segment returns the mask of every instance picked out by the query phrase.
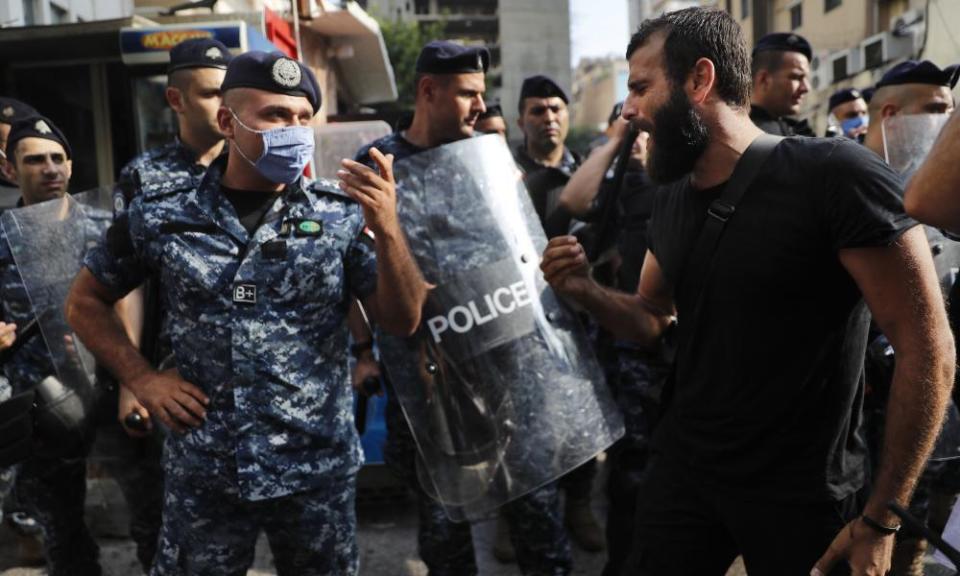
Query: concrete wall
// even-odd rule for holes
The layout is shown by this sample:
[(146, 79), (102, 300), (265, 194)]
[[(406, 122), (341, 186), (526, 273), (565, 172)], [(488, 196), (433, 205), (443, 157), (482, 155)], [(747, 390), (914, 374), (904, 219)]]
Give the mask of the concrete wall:
[(500, 2), (499, 12), (502, 76), (501, 100), (505, 117), (512, 134), (516, 134), (517, 104), (521, 85), (524, 78), (535, 74), (544, 74), (550, 76), (570, 94), (572, 87), (570, 64), (571, 54), (569, 0), (510, 0)]

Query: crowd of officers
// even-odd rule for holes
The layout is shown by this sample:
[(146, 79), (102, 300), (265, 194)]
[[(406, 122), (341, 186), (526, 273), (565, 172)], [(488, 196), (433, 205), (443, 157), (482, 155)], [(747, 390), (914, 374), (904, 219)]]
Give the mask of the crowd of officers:
[[(630, 40), (628, 93), (585, 158), (566, 147), (569, 98), (551, 78), (526, 78), (517, 104), (523, 141), (513, 154), (549, 240), (540, 268), (554, 289), (578, 306), (626, 425), (626, 435), (607, 452), (609, 514), (602, 530), (589, 502), (597, 464), (591, 462), (501, 508), (494, 554), (529, 575), (565, 575), (572, 571), (569, 536), (585, 549), (609, 554), (603, 575), (722, 575), (739, 554), (752, 575), (854, 573), (921, 575), (924, 539), (901, 530), (886, 502), (909, 503), (949, 401), (954, 371), (953, 341), (925, 234), (903, 210), (903, 181), (883, 163), (882, 121), (897, 114), (950, 114), (958, 69), (915, 60), (896, 65), (870, 91), (842, 90), (830, 98), (831, 137), (817, 138), (797, 116), (809, 87), (810, 44), (796, 34), (769, 34), (749, 53), (738, 25), (723, 11), (694, 8), (646, 21)], [(302, 177), (313, 154), (312, 122), (323, 97), (311, 70), (280, 54), (253, 52), (234, 57), (216, 40), (195, 38), (171, 49), (166, 99), (179, 121), (177, 140), (132, 160), (119, 175), (111, 230), (85, 258), (66, 305), (67, 320), (107, 373), (97, 426), (117, 452), (113, 469), (132, 511), (132, 533), (143, 569), (152, 574), (246, 574), (260, 530), (267, 534), (279, 574), (357, 574), (355, 478), (362, 459), (353, 422), (353, 386), (381, 373), (372, 346), (377, 329), (404, 336), (416, 332), (429, 285), (420, 274), (398, 223), (393, 163), (432, 148), (485, 133), (509, 134), (499, 102), (484, 102), (488, 50), (439, 40), (425, 45), (417, 62), (415, 111), (409, 123), (344, 160), (336, 182)], [(0, 475), (5, 508), (41, 526), (46, 564), (52, 576), (99, 574), (98, 549), (83, 520), (85, 459), (37, 456)], [(68, 193), (72, 149), (55, 124), (22, 102), (0, 99), (1, 192), (27, 207)], [(417, 481), (417, 452), (409, 425), (388, 381), (385, 459), (418, 497), (418, 551), (432, 576), (477, 574), (470, 524), (453, 522)], [(0, 237), (0, 351), (11, 347), (33, 314), (5, 239)], [(29, 388), (53, 370), (40, 338), (4, 358), (0, 400)], [(923, 474), (921, 513), (940, 529), (960, 489), (957, 470), (941, 467)], [(869, 335), (896, 353), (896, 365), (863, 385)], [(863, 407), (882, 389), (885, 409), (871, 423), (880, 439), (868, 453), (861, 426)], [(783, 137), (746, 178), (740, 166), (763, 132)], [(713, 219), (725, 234), (696, 261)], [(613, 221), (600, 208), (615, 201)], [(742, 199), (727, 195), (743, 181)]]

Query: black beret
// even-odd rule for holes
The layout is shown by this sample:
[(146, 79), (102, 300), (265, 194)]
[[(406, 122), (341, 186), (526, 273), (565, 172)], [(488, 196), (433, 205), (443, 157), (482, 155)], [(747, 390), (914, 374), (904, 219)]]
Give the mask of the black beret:
[(38, 114), (36, 110), (30, 106), (18, 100), (12, 98), (0, 97), (0, 123), (10, 124), (11, 125), (20, 120), (27, 117)]
[(253, 88), (275, 93), (306, 97), (311, 104), (315, 113), (319, 111), (321, 104), (321, 92), (314, 74), (309, 68), (279, 52), (250, 51), (234, 57), (228, 66), (221, 89), (224, 93), (233, 88)]
[(457, 74), (486, 72), (489, 66), (490, 58), (490, 52), (484, 47), (473, 47), (465, 46), (449, 41), (432, 41), (424, 46), (419, 55), (416, 62), (416, 72), (427, 74)]
[(862, 94), (859, 90), (852, 88), (835, 91), (830, 97), (828, 104), (828, 110), (832, 110), (839, 105), (859, 99), (863, 98)]
[(569, 103), (569, 99), (561, 87), (549, 77), (542, 75), (536, 75), (526, 78), (522, 83), (519, 100), (522, 105), (525, 98), (534, 97), (544, 98), (553, 97), (558, 97), (566, 103)]
[(808, 60), (812, 59), (812, 48), (809, 42), (801, 36), (793, 33), (770, 33), (760, 38), (757, 42), (753, 50), (753, 55), (766, 51), (775, 51), (796, 52), (805, 55)]
[(877, 84), (876, 88), (887, 86), (909, 84), (925, 84), (953, 88), (957, 83), (960, 67), (954, 65), (941, 69), (928, 60), (919, 61), (913, 60), (908, 60), (898, 64), (886, 72)]
[(72, 151), (66, 138), (57, 126), (50, 120), (38, 114), (35, 114), (20, 120), (13, 124), (7, 142), (6, 154), (8, 158), (14, 158), (14, 151), (19, 141), (28, 138), (41, 138), (60, 143), (63, 147), (69, 160), (72, 156)]
[(477, 118), (480, 120), (497, 117), (503, 117), (502, 107), (498, 98), (485, 102), (486, 111)]
[(862, 92), (862, 96), (866, 103), (869, 104), (876, 90), (876, 87), (867, 87)]
[(176, 44), (169, 52), (170, 61), (168, 67), (168, 73), (178, 70), (192, 68), (213, 68), (226, 69), (232, 58), (229, 48), (221, 42), (212, 38), (192, 38)]

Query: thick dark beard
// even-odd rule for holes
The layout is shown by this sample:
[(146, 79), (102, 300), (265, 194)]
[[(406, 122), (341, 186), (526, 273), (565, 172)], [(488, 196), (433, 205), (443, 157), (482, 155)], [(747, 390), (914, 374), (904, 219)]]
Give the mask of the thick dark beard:
[(691, 172), (696, 162), (706, 149), (709, 141), (709, 132), (701, 117), (693, 108), (686, 94), (680, 88), (671, 91), (671, 98), (654, 114), (652, 140), (647, 168), (650, 178), (659, 184), (665, 184), (676, 180)]

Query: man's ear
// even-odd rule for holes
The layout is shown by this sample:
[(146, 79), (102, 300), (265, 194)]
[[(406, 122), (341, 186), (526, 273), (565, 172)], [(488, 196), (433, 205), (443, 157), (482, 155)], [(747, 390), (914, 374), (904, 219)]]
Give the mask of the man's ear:
[(67, 183), (69, 184), (69, 181), (72, 175), (72, 159), (69, 159), (65, 161), (65, 167)]
[(888, 103), (883, 105), (880, 112), (881, 120), (894, 116), (899, 113), (900, 109), (898, 106), (892, 103)]
[(763, 94), (768, 87), (771, 81), (771, 76), (769, 71), (765, 69), (760, 69), (754, 77), (752, 90), (753, 94)]
[(692, 104), (702, 104), (713, 91), (716, 80), (716, 70), (713, 62), (707, 58), (700, 58), (694, 65), (693, 69), (688, 78), (687, 86), (688, 98)]
[(8, 159), (0, 163), (0, 170), (7, 179), (11, 182), (16, 183), (18, 179), (18, 175), (12, 158), (8, 158)]
[(165, 90), (165, 97), (167, 102), (171, 109), (178, 113), (182, 113), (184, 107), (183, 96), (181, 90), (174, 87), (168, 86)]
[(434, 99), (437, 86), (433, 78), (428, 75), (423, 75), (420, 79), (418, 85), (418, 91), (427, 102), (432, 102)]
[(225, 138), (235, 138), (235, 127), (232, 121), (232, 114), (226, 106), (222, 106), (218, 109), (217, 116), (217, 121), (219, 129)]

